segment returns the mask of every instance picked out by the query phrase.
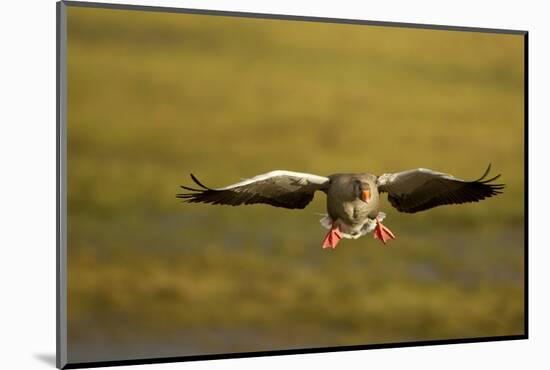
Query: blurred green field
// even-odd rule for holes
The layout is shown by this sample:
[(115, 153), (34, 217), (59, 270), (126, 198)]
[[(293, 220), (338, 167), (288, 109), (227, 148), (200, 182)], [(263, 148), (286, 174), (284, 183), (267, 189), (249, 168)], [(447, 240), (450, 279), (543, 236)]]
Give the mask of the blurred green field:
[[(246, 351), (522, 334), (524, 330), (523, 97), (523, 36), (508, 35), (113, 10), (68, 7), (68, 140), (69, 358), (72, 362)], [(503, 195), (478, 204), (440, 208), (414, 215), (400, 214), (385, 201), (386, 223), (399, 237), (385, 248), (369, 236), (355, 241), (343, 241), (334, 252), (320, 249), (325, 230), (318, 223), (326, 199), (321, 194), (302, 212), (259, 205), (239, 208), (183, 204), (174, 197), (180, 184), (190, 184), (189, 171), (214, 188), (278, 168), (326, 175), (337, 172), (391, 172), (423, 166), (470, 179), (478, 178), (490, 161), (507, 186)]]

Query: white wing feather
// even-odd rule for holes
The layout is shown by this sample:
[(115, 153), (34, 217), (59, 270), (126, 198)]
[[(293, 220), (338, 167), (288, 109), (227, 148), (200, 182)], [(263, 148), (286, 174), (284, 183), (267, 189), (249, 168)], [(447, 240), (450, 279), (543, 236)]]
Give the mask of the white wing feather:
[(413, 189), (420, 187), (429, 180), (436, 178), (440, 178), (450, 180), (465, 181), (448, 174), (424, 168), (415, 169), (394, 173), (384, 174), (378, 177), (377, 182), (378, 187), (386, 187), (391, 188), (391, 192), (395, 194), (404, 194), (408, 193)]
[(263, 174), (258, 175), (252, 178), (244, 180), (243, 181), (220, 188), (214, 190), (227, 190), (242, 186), (248, 185), (256, 182), (265, 180), (270, 178), (282, 176), (302, 179), (307, 182), (321, 185), (329, 181), (329, 177), (320, 176), (312, 174), (304, 173), (282, 170), (276, 170)]

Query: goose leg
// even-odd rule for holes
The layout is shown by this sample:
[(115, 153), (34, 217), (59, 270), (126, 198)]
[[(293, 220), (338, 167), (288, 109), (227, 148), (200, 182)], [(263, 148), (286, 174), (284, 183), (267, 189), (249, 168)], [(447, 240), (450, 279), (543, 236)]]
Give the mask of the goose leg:
[(395, 236), (390, 229), (383, 225), (379, 219), (377, 217), (376, 222), (376, 226), (374, 232), (374, 238), (380, 240), (384, 245), (388, 241), (392, 239), (395, 239)]
[(342, 236), (341, 232), (338, 227), (333, 224), (332, 228), (329, 231), (325, 237), (323, 241), (322, 247), (323, 249), (330, 248), (336, 248), (336, 246), (340, 240), (341, 240)]

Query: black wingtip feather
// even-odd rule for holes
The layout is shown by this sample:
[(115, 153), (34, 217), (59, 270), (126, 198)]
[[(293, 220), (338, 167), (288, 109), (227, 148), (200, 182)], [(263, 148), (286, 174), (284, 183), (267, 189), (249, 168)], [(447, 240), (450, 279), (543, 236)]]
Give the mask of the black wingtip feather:
[(481, 177), (476, 180), (472, 181), (473, 182), (479, 182), (485, 178), (489, 173), (491, 169), (492, 164), (490, 162), (487, 168)]
[(202, 189), (197, 189), (181, 185), (180, 186), (180, 187), (186, 190), (198, 192), (203, 191)]
[(204, 185), (191, 173), (190, 176), (195, 183), (203, 188), (207, 190), (214, 190)]
[(501, 174), (499, 174), (489, 179), (481, 181), (481, 179), (476, 181), (479, 182), (485, 184), (493, 181), (501, 177)]

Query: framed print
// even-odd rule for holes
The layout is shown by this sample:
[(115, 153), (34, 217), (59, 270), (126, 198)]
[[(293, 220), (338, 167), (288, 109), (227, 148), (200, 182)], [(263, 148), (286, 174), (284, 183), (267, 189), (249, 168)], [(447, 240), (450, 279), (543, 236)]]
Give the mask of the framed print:
[(57, 5), (58, 46), (57, 77), (58, 147), (58, 254), (57, 367), (68, 368), (503, 340), (527, 339), (527, 31), (397, 23), (63, 1)]

